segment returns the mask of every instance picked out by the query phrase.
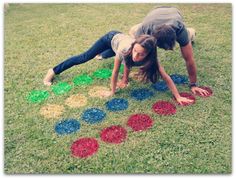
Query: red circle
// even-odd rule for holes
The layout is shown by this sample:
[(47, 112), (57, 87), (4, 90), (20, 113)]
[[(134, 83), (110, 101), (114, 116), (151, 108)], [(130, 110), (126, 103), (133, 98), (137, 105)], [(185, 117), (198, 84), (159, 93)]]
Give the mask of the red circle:
[(109, 127), (108, 127), (102, 130), (100, 136), (102, 141), (109, 143), (113, 143), (117, 144), (123, 142), (127, 135), (127, 133), (126, 129), (120, 126), (111, 126)]
[[(187, 106), (195, 103), (196, 98), (190, 93), (184, 92), (180, 92), (182, 93), (179, 93), (181, 97), (185, 97), (189, 99), (194, 100), (190, 103), (183, 103), (182, 106)], [(176, 100), (174, 97), (173, 99), (180, 105)]]
[(213, 91), (212, 90), (210, 87), (203, 86), (199, 86), (199, 88), (203, 89), (208, 91), (209, 94), (205, 96), (200, 94), (199, 92), (196, 92), (196, 95), (199, 96), (204, 97), (208, 97), (213, 95)]
[(145, 130), (149, 128), (153, 125), (153, 121), (148, 115), (144, 114), (133, 114), (135, 115), (131, 115), (128, 120), (127, 125), (133, 129), (135, 131), (141, 131)]
[(92, 138), (83, 138), (79, 139), (74, 142), (73, 143), (71, 147), (71, 151), (73, 156), (83, 158), (85, 158), (92, 155), (97, 152), (97, 151), (99, 147), (99, 145), (96, 139)]
[(167, 101), (159, 101), (155, 103), (154, 103), (152, 107), (152, 109), (153, 109), (155, 113), (162, 115), (172, 115), (176, 113), (176, 109), (175, 105)]

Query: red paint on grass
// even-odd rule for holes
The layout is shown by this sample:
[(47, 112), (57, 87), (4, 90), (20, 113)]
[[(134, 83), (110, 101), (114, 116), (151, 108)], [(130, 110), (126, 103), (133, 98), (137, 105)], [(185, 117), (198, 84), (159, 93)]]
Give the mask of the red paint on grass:
[(90, 156), (97, 152), (97, 151), (99, 147), (99, 145), (96, 139), (92, 138), (83, 138), (79, 139), (74, 142), (73, 143), (71, 147), (71, 151), (73, 156), (76, 157), (85, 158)]
[(133, 131), (141, 131), (146, 130), (152, 126), (153, 125), (153, 121), (148, 115), (144, 114), (133, 114), (135, 115), (131, 115), (128, 120), (127, 125), (133, 129)]
[(126, 139), (127, 133), (126, 129), (120, 126), (111, 126), (109, 127), (108, 127), (102, 130), (100, 134), (101, 140), (105, 142), (110, 143), (118, 144), (122, 142)]
[[(189, 99), (194, 100), (190, 103), (183, 103), (182, 106), (187, 106), (195, 103), (196, 99), (191, 93), (184, 92), (180, 92), (182, 93), (179, 93), (181, 97), (185, 97)], [(172, 98), (180, 105), (176, 100), (174, 97)]]
[(155, 103), (154, 103), (152, 107), (152, 109), (153, 109), (155, 113), (162, 115), (172, 115), (176, 113), (176, 109), (175, 105), (167, 101), (159, 101)]
[(208, 91), (209, 94), (205, 96), (204, 96), (197, 92), (196, 95), (199, 96), (204, 97), (208, 97), (213, 95), (213, 92), (211, 88), (209, 87), (203, 86), (199, 86), (199, 88), (203, 89)]

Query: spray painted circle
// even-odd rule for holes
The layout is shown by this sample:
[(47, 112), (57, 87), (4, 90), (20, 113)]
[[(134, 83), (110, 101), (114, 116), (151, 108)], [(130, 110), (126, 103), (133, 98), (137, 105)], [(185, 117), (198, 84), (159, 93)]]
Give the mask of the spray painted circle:
[(32, 103), (39, 103), (47, 99), (49, 95), (49, 93), (47, 91), (43, 90), (33, 90), (28, 94), (27, 99), (28, 101)]
[(57, 118), (61, 116), (61, 115), (64, 111), (64, 107), (60, 105), (48, 104), (49, 105), (43, 106), (40, 110), (40, 114), (46, 118)]
[(131, 115), (128, 120), (127, 125), (133, 129), (133, 131), (141, 131), (146, 130), (151, 127), (152, 127), (153, 123), (153, 121), (150, 116), (149, 116), (145, 114), (133, 114), (135, 115)]
[(74, 84), (78, 86), (79, 85), (88, 85), (93, 83), (93, 80), (90, 76), (86, 75), (78, 75), (80, 76), (76, 76), (73, 80)]
[(144, 79), (144, 75), (140, 74), (140, 72), (138, 71), (131, 71), (129, 75), (129, 77), (136, 81), (146, 83), (144, 82), (148, 82), (148, 80), (146, 79)]
[(94, 86), (94, 87), (90, 89), (88, 93), (89, 95), (89, 96), (93, 97), (97, 97), (103, 99), (101, 98), (106, 98), (110, 96), (110, 89), (106, 87), (100, 86)]
[[(183, 103), (182, 106), (186, 106), (194, 104), (196, 99), (191, 93), (184, 92), (180, 92), (182, 93), (179, 93), (181, 97), (185, 97), (189, 99), (194, 100), (190, 103)], [(176, 100), (174, 97), (172, 98), (180, 105)]]
[(176, 109), (175, 105), (167, 101), (159, 101), (155, 103), (154, 103), (152, 107), (152, 108), (154, 111), (156, 113), (160, 115), (172, 115), (176, 113)]
[(73, 144), (71, 146), (71, 152), (74, 157), (85, 158), (90, 156), (94, 154), (98, 151), (99, 145), (96, 139), (92, 138), (81, 138), (73, 142)]
[(73, 108), (78, 108), (86, 105), (87, 103), (87, 98), (85, 96), (78, 94), (77, 95), (73, 95), (66, 99), (65, 104)]
[(213, 95), (213, 92), (211, 88), (209, 87), (203, 86), (199, 86), (199, 88), (203, 89), (208, 91), (209, 94), (205, 96), (201, 95), (198, 91), (196, 94), (198, 96), (204, 97), (208, 97)]
[(60, 95), (70, 91), (72, 87), (68, 83), (64, 82), (60, 82), (57, 84), (52, 86), (51, 88), (53, 92), (57, 95)]
[(91, 124), (99, 123), (100, 122), (105, 118), (106, 114), (106, 113), (101, 110), (97, 108), (90, 108), (88, 109), (83, 112), (82, 119), (83, 120), (88, 123)]
[(163, 92), (168, 90), (168, 87), (165, 81), (161, 81), (159, 82), (158, 82), (154, 84), (152, 84), (152, 86), (156, 91), (160, 91)]
[(128, 101), (122, 98), (115, 98), (111, 100), (106, 103), (106, 106), (109, 111), (117, 111), (124, 110), (128, 108)]
[(118, 144), (122, 142), (126, 139), (127, 133), (126, 129), (120, 126), (111, 126), (109, 127), (108, 127), (102, 130), (100, 134), (101, 140), (105, 142), (110, 143)]
[(80, 125), (79, 121), (78, 121), (75, 119), (66, 119), (64, 120), (63, 120), (59, 122), (55, 125), (55, 130), (57, 134), (62, 135), (74, 133), (80, 129)]
[(107, 69), (103, 68), (105, 69), (100, 69), (94, 72), (93, 75), (95, 77), (101, 79), (107, 79), (111, 77), (112, 73), (113, 72), (109, 69)]
[(141, 101), (151, 97), (155, 94), (150, 90), (146, 88), (139, 88), (141, 89), (136, 89), (131, 91), (131, 97), (137, 100)]
[(175, 74), (170, 75), (171, 78), (175, 84), (184, 84), (188, 83), (188, 79), (187, 76), (183, 75)]

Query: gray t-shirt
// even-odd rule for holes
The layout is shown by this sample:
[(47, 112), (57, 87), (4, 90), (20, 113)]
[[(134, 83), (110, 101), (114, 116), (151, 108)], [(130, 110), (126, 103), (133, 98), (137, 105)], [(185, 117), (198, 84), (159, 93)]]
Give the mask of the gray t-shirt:
[(182, 15), (181, 15), (179, 10), (177, 8), (171, 7), (159, 7), (152, 10), (152, 11), (148, 13), (141, 24), (141, 25), (137, 30), (135, 34), (135, 37), (137, 37), (143, 34), (154, 35), (152, 34), (154, 30), (155, 29), (156, 29), (165, 24), (165, 25), (169, 25), (175, 30), (177, 38), (177, 42), (181, 45), (179, 46), (184, 46), (189, 42), (188, 35), (187, 31), (184, 24)]
[(123, 61), (125, 56), (129, 53), (131, 49), (131, 46), (134, 42), (136, 40), (131, 37), (127, 35), (120, 33), (118, 34), (117, 34), (112, 38), (111, 45), (112, 49), (115, 53), (119, 57), (120, 61)]

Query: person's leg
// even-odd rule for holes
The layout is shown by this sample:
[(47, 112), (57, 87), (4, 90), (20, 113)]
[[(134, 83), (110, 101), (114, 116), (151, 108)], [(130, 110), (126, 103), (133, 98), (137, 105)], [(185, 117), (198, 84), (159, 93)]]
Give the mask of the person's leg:
[(59, 74), (75, 65), (78, 65), (86, 62), (94, 58), (96, 55), (101, 53), (106, 50), (111, 49), (111, 41), (116, 32), (114, 31), (112, 31), (108, 33), (95, 42), (93, 46), (85, 52), (77, 56), (72, 57), (63, 62), (55, 67), (53, 69), (55, 73), (55, 74)]
[(129, 31), (129, 35), (133, 38), (135, 38), (135, 35), (137, 31), (141, 26), (141, 23), (140, 23), (138, 24), (137, 24), (131, 27)]
[(194, 28), (187, 28), (189, 40), (192, 42), (190, 43), (194, 43), (196, 36), (196, 32)]
[(111, 41), (114, 35), (120, 32), (112, 31), (108, 33), (95, 42), (95, 44), (89, 49), (85, 52), (77, 56), (74, 56), (68, 59), (51, 69), (50, 68), (45, 78), (44, 79), (44, 84), (50, 86), (51, 84), (51, 82), (55, 74), (59, 74), (75, 65), (78, 65), (86, 62), (92, 59), (98, 54), (99, 54), (108, 49), (111, 49)]

